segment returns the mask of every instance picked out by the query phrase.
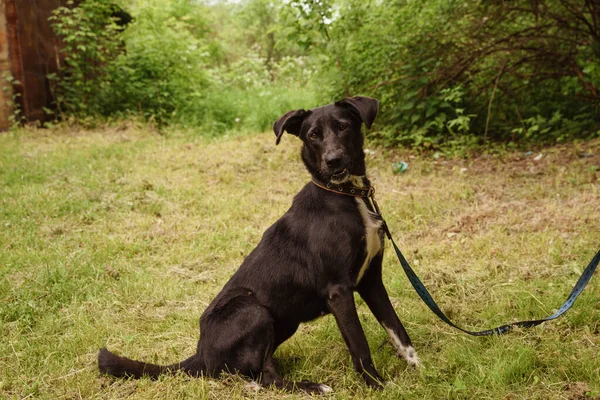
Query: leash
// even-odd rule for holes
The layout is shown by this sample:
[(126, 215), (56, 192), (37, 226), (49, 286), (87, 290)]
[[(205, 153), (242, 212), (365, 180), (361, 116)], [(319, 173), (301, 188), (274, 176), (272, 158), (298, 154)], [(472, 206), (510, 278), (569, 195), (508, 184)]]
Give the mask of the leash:
[(577, 298), (589, 282), (600, 262), (600, 251), (596, 254), (581, 275), (564, 304), (553, 314), (545, 318), (534, 320), (528, 320), (511, 323), (499, 326), (495, 328), (479, 331), (470, 331), (460, 327), (451, 321), (441, 310), (427, 289), (411, 267), (396, 244), (376, 202), (372, 194), (369, 198), (373, 205), (376, 212), (382, 220), (384, 230), (388, 238), (391, 242), (402, 267), (410, 282), (419, 296), (434, 314), (447, 324), (467, 334), (474, 336), (479, 336), (500, 335), (510, 332), (514, 327), (525, 328), (530, 328), (538, 325), (546, 321), (553, 320), (559, 317), (571, 308)]
[(584, 289), (593, 275), (600, 261), (600, 251), (598, 251), (581, 275), (564, 304), (553, 314), (545, 318), (534, 320), (529, 320), (516, 322), (503, 325), (494, 328), (481, 331), (470, 331), (460, 327), (451, 321), (441, 310), (427, 289), (412, 268), (394, 241), (386, 222), (374, 197), (374, 187), (362, 188), (358, 188), (347, 185), (337, 185), (327, 184), (313, 180), (313, 184), (322, 189), (341, 194), (364, 198), (370, 201), (373, 209), (382, 221), (382, 226), (387, 237), (391, 242), (402, 267), (411, 284), (419, 296), (432, 312), (447, 324), (467, 334), (474, 336), (479, 336), (500, 335), (510, 332), (514, 327), (525, 328), (530, 328), (538, 325), (546, 321), (554, 320), (570, 309), (579, 295)]

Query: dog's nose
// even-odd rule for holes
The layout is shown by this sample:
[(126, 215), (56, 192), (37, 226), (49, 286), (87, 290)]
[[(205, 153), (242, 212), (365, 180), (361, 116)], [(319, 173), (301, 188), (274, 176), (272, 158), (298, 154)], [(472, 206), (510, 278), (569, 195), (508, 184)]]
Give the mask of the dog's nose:
[(341, 155), (338, 153), (336, 154), (330, 154), (326, 155), (325, 159), (326, 163), (329, 168), (334, 170), (338, 169), (342, 167), (342, 159)]

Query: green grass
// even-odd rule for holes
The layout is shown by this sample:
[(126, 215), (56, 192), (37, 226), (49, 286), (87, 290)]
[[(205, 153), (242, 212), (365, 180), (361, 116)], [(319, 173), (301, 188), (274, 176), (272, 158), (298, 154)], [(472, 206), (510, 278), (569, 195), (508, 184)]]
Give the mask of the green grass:
[[(23, 130), (0, 135), (0, 398), (159, 398), (301, 398), (302, 394), (286, 394), (272, 390), (250, 391), (241, 378), (193, 379), (183, 376), (128, 381), (99, 376), (95, 362), (97, 349), (105, 345), (121, 354), (158, 363), (177, 362), (195, 351), (200, 314), (260, 238), (263, 231), (288, 209), (293, 196), (309, 179), (299, 159), (299, 141), (289, 135), (275, 148), (273, 133), (212, 140), (174, 132), (164, 138), (134, 125), (82, 132), (73, 129)], [(368, 157), (369, 172), (378, 190), (378, 199), (396, 240), (445, 312), (460, 325), (478, 330), (517, 320), (547, 316), (565, 300), (579, 274), (600, 246), (600, 141), (543, 149), (539, 162), (512, 152), (463, 160), (425, 157), (379, 149)], [(414, 293), (388, 247), (384, 269), (385, 281), (396, 309), (411, 336), (425, 368), (412, 370), (385, 344), (385, 334), (357, 296), (359, 311), (377, 368), (390, 383), (382, 393), (368, 390), (352, 368), (350, 358), (331, 315), (305, 325), (276, 352), (281, 373), (290, 378), (319, 381), (334, 387), (332, 398), (435, 399), (445, 398), (568, 399), (600, 396), (600, 283), (597, 273), (570, 312), (558, 320), (500, 337), (470, 338), (437, 320)], [(392, 161), (408, 160), (408, 173), (392, 175)]]

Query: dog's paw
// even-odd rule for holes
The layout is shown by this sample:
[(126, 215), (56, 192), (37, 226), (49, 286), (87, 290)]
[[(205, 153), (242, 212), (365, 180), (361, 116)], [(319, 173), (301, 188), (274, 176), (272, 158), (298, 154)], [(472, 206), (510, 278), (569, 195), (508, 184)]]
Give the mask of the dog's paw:
[(333, 390), (330, 386), (323, 384), (318, 384), (318, 391), (319, 389), (320, 393), (325, 394), (333, 392)]
[(393, 330), (386, 327), (386, 330), (391, 341), (393, 345), (396, 350), (397, 357), (402, 358), (411, 366), (417, 368), (421, 366), (421, 363), (417, 354), (415, 350), (412, 345), (407, 345), (403, 344), (399, 337)]
[(376, 370), (372, 370), (371, 372), (364, 371), (362, 372), (362, 376), (366, 383), (368, 387), (374, 390), (382, 390), (384, 389), (385, 381), (379, 374)]
[(368, 387), (373, 390), (378, 391), (380, 391), (384, 389), (385, 387), (385, 383), (384, 381), (378, 382), (380, 381), (376, 381), (372, 380), (374, 381), (368, 381), (366, 382)]
[(416, 350), (412, 347), (413, 346), (403, 347), (402, 351), (398, 350), (397, 356), (402, 358), (411, 366), (415, 368), (419, 368), (423, 365), (422, 364), (418, 356)]
[(260, 384), (254, 381), (249, 381), (251, 382), (247, 382), (244, 386), (244, 390), (245, 389), (252, 392), (256, 392), (260, 391), (262, 387), (261, 386)]
[(333, 392), (333, 390), (330, 386), (323, 384), (308, 382), (301, 382), (297, 384), (300, 388), (303, 391), (308, 394), (327, 394)]

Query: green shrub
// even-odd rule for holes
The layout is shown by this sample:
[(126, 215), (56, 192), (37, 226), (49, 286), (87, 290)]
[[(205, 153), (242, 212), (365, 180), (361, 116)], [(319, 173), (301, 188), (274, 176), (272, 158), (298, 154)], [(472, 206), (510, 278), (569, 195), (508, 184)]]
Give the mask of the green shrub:
[(73, 1), (69, 0), (66, 6), (55, 9), (50, 19), (54, 31), (61, 39), (63, 45), (64, 63), (61, 67), (59, 75), (52, 73), (49, 77), (54, 84), (54, 93), (58, 110), (62, 115), (67, 114), (80, 118), (96, 114), (101, 107), (104, 91), (110, 89), (111, 77), (108, 68), (120, 53), (119, 28), (111, 16), (114, 10), (113, 5), (103, 0), (86, 0), (76, 7)]
[(239, 2), (198, 2), (194, 0), (122, 0), (121, 6), (128, 5), (135, 20), (122, 32), (111, 17), (116, 7), (108, 0), (83, 0), (77, 7), (71, 2), (53, 12), (52, 24), (64, 43), (65, 63), (59, 75), (52, 76), (59, 116), (79, 118), (125, 118), (134, 114), (158, 123), (200, 128), (211, 135), (233, 130), (266, 130), (279, 115), (292, 108), (310, 107), (351, 95), (367, 95), (380, 99), (381, 111), (372, 134), (385, 144), (432, 148), (460, 143), (484, 143), (488, 141), (548, 143), (597, 136), (600, 132), (600, 43), (591, 22), (600, 9), (594, 2), (577, 3), (568, 0), (510, 1), (406, 0), (391, 2), (372, 0), (247, 0)]
[(203, 127), (210, 134), (218, 134), (231, 129), (262, 130), (268, 129), (276, 118), (293, 107), (308, 107), (314, 105), (314, 90), (296, 77), (306, 77), (303, 56), (272, 57), (269, 61), (252, 50), (237, 60), (229, 63), (223, 62), (225, 51), (219, 44), (208, 37), (214, 33), (209, 30), (204, 7), (189, 0), (180, 0), (164, 2), (156, 0), (146, 1), (134, 9), (135, 19), (121, 33), (111, 15), (113, 9), (108, 0), (85, 0), (77, 8), (71, 3), (56, 10), (52, 18), (53, 27), (66, 44), (64, 48), (66, 64), (59, 75), (50, 77), (56, 82), (56, 99), (61, 115), (82, 118), (112, 117), (123, 118), (134, 114), (155, 122), (159, 125), (176, 124), (188, 127)]
[(331, 24), (327, 49), (328, 60), (325, 68), (334, 84), (323, 89), (334, 96), (360, 93), (377, 97), (382, 101), (381, 114), (378, 121), (382, 127), (380, 134), (386, 143), (419, 146), (434, 146), (462, 135), (476, 135), (482, 140), (554, 142), (569, 138), (597, 136), (600, 122), (600, 43), (590, 22), (599, 11), (600, 7), (591, 2), (586, 4), (561, 0), (498, 2), (439, 0), (425, 2), (414, 0), (391, 2), (343, 0), (336, 2), (340, 16)]

